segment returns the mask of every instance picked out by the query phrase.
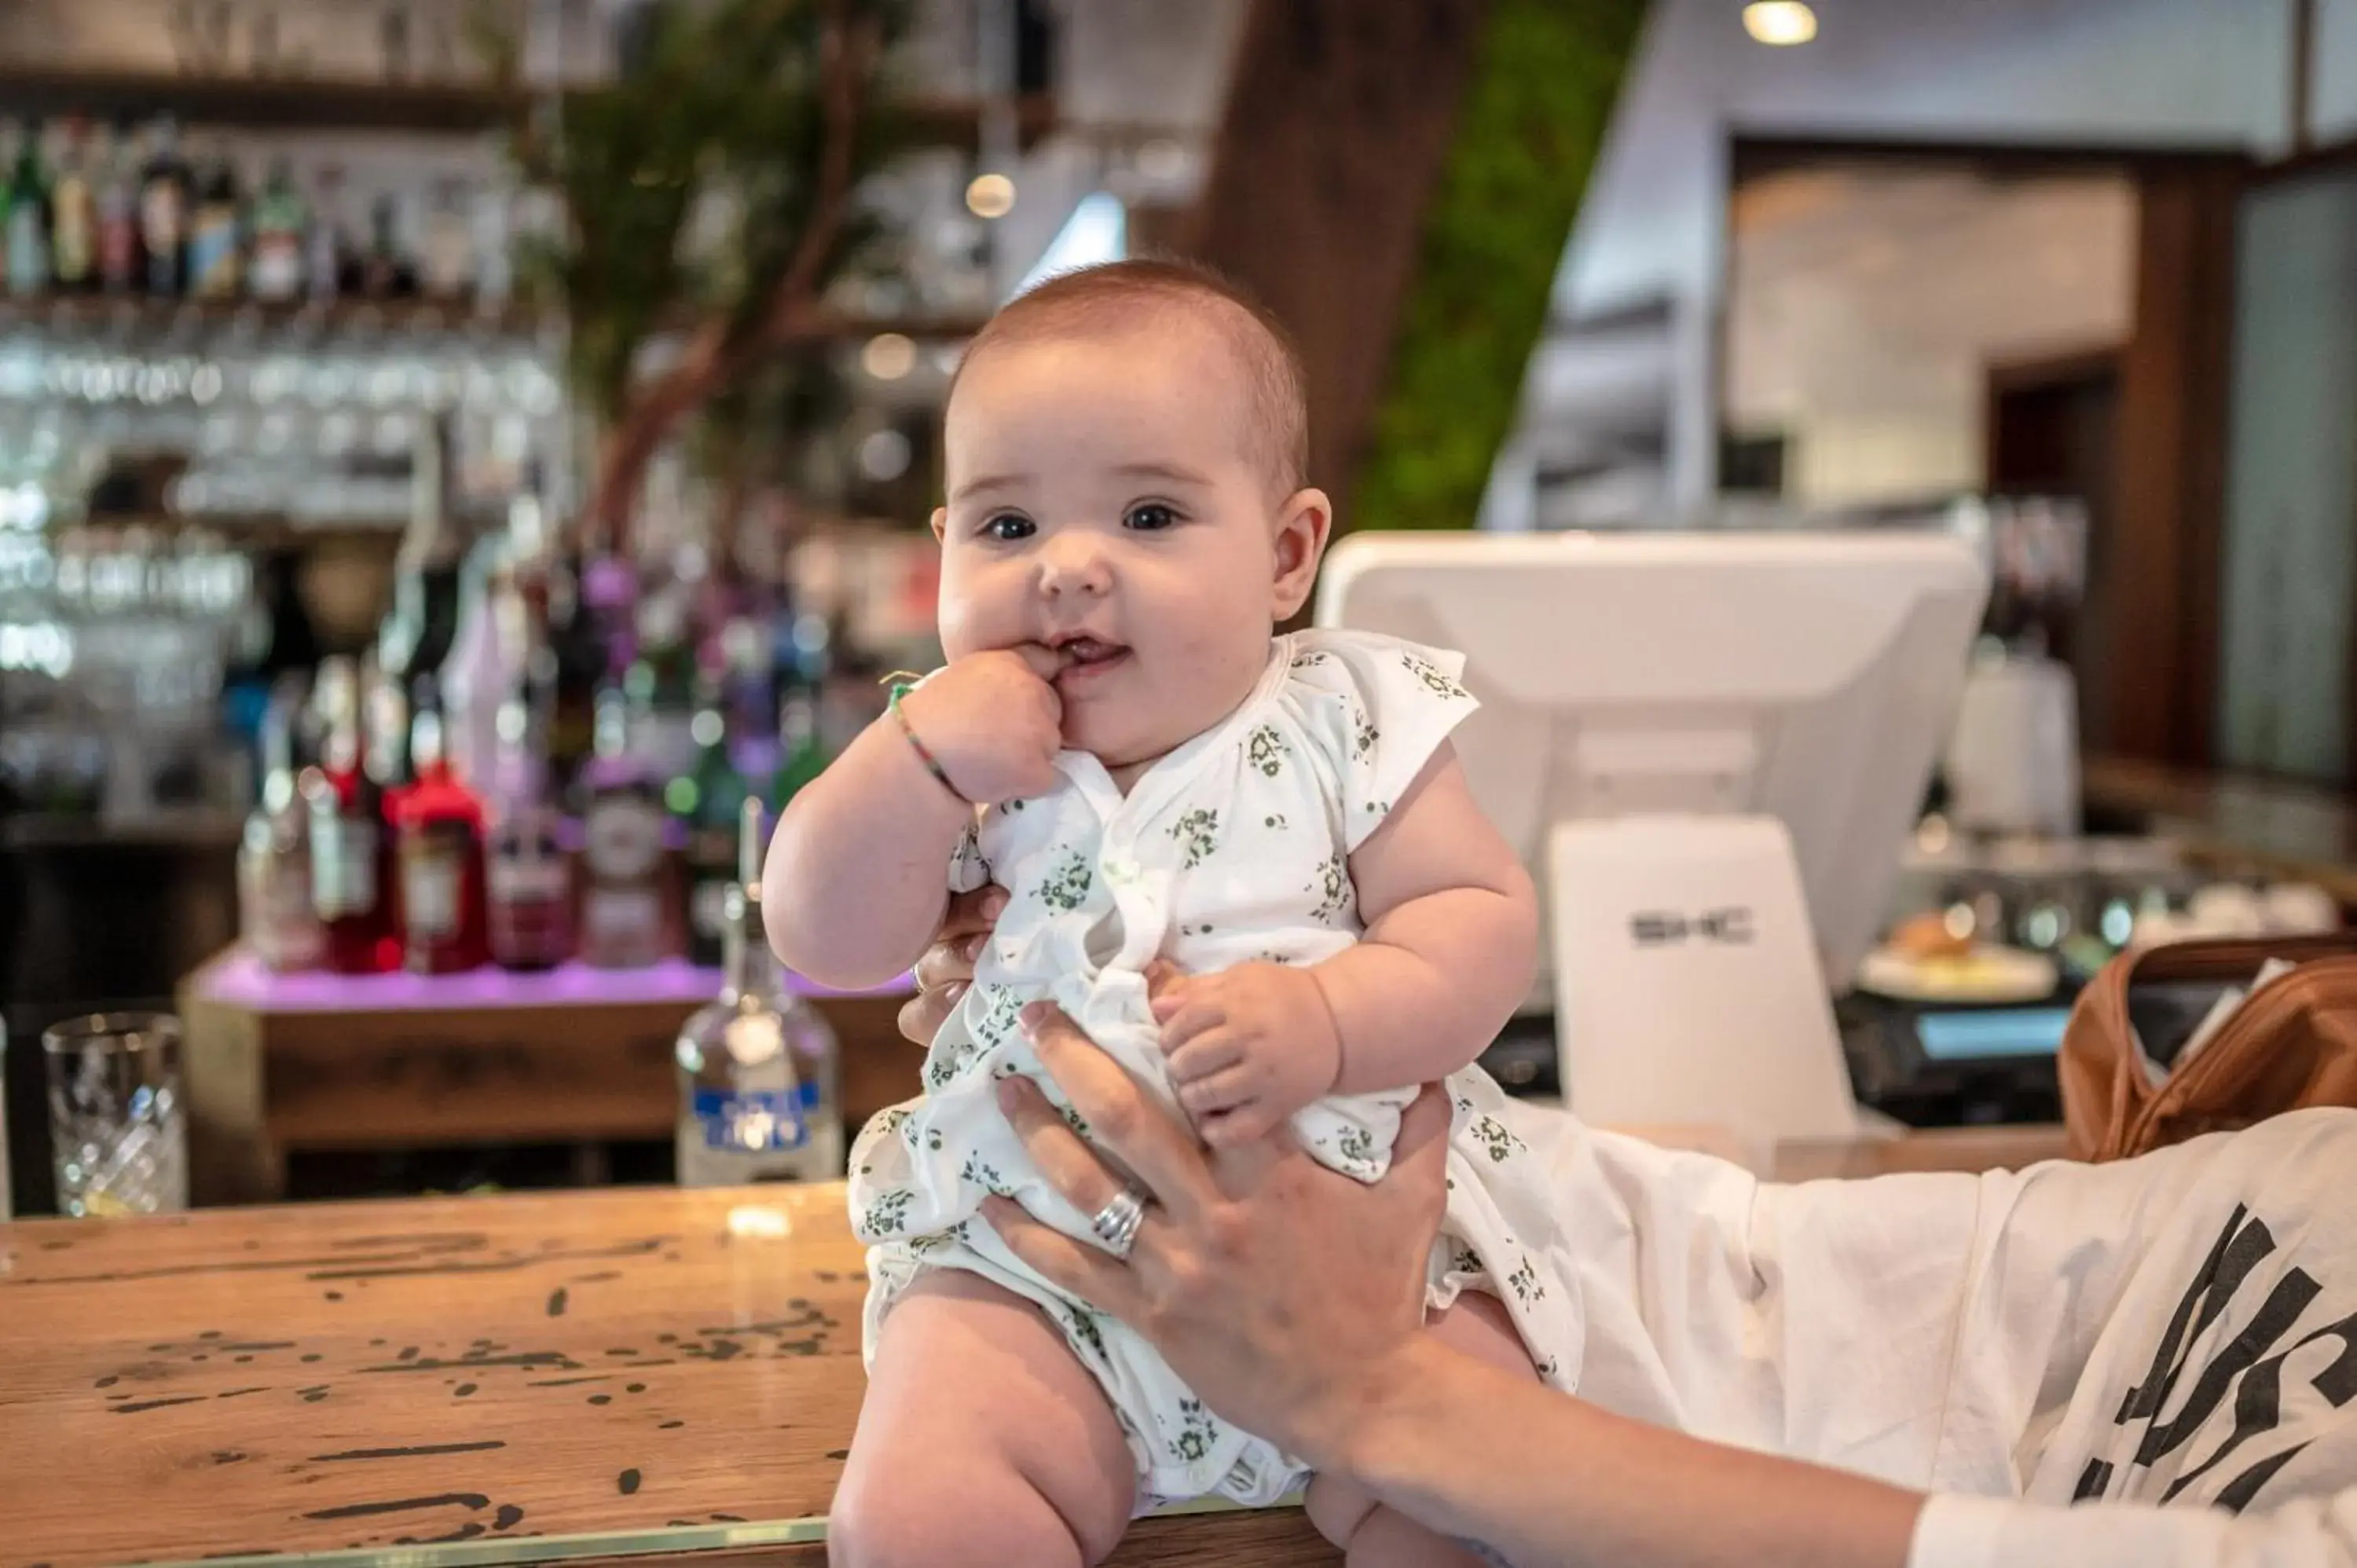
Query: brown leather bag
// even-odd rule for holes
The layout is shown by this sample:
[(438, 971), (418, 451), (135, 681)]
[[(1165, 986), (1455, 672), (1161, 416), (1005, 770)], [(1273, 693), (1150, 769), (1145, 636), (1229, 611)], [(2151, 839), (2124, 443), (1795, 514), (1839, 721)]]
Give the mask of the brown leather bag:
[[(2211, 1132), (2241, 1128), (2283, 1112), (2320, 1105), (2357, 1106), (2357, 931), (2320, 937), (2184, 942), (2123, 955), (2105, 966), (2079, 996), (2065, 1033), (2059, 1064), (2071, 1157), (2101, 1161), (2130, 1156)], [(2192, 1058), (2155, 1087), (2139, 1055), (2135, 1011), (2168, 990), (2247, 984), (2270, 958), (2298, 965), (2249, 997)], [(2147, 1045), (2158, 1053), (2164, 1042), (2147, 1036)]]

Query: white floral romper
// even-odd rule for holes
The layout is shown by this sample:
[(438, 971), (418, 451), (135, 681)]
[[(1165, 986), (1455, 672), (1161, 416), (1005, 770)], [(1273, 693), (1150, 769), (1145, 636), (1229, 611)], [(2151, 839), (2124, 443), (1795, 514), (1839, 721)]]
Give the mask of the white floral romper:
[[(1214, 1493), (1251, 1506), (1274, 1502), (1304, 1477), (1301, 1467), (1274, 1446), (1211, 1415), (1141, 1337), (1037, 1277), (976, 1215), (985, 1195), (1007, 1195), (1065, 1234), (1092, 1240), (1087, 1220), (1039, 1177), (994, 1101), (993, 1080), (1019, 1072), (1047, 1081), (1016, 1023), (1027, 1003), (1050, 996), (1134, 1076), (1170, 1101), (1142, 972), (1158, 953), (1200, 974), (1251, 961), (1314, 964), (1350, 946), (1361, 932), (1347, 861), (1475, 702), (1458, 682), (1462, 658), (1372, 634), (1318, 630), (1277, 638), (1257, 688), (1232, 715), (1155, 764), (1125, 797), (1093, 755), (1066, 751), (1057, 760), (1064, 782), (1049, 794), (985, 811), (950, 874), (960, 892), (996, 881), (1012, 893), (968, 994), (930, 1047), (923, 1097), (879, 1113), (860, 1134), (849, 1160), (852, 1219), (869, 1251), (866, 1349), (894, 1299), (927, 1268), (967, 1268), (1041, 1305), (1106, 1391), (1138, 1462), (1139, 1508)], [(1555, 1251), (1537, 1239), (1554, 1229), (1535, 1163), (1497, 1114), (1503, 1097), (1482, 1071), (1456, 1073), (1448, 1220), (1431, 1267), (1434, 1308), (1469, 1287), (1495, 1293), (1506, 1305), (1544, 1376), (1566, 1380), (1580, 1344), (1576, 1289), (1540, 1262)], [(1296, 1117), (1297, 1135), (1321, 1163), (1369, 1181), (1383, 1173), (1409, 1089), (1324, 1100)]]

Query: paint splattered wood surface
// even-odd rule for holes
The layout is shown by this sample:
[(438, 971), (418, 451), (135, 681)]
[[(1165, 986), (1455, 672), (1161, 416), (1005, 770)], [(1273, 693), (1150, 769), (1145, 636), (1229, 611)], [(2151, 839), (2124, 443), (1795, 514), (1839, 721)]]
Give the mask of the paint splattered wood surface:
[[(716, 1192), (623, 1191), (213, 1211), (153, 1220), (0, 1225), (0, 1563), (66, 1568), (247, 1553), (291, 1554), (818, 1519), (832, 1494), (864, 1387), (857, 1327), (865, 1279), (837, 1187)], [(1118, 1563), (1336, 1563), (1296, 1511), (1142, 1521)], [(821, 1546), (771, 1542), (683, 1562), (816, 1563)]]

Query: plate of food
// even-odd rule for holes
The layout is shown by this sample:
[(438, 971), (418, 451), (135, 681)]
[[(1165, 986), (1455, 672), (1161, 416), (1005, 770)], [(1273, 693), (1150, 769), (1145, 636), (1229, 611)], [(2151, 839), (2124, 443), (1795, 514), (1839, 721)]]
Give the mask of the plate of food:
[(1955, 935), (1941, 914), (1928, 914), (1905, 921), (1861, 964), (1857, 983), (1860, 988), (1896, 1000), (1923, 1003), (1996, 1005), (2032, 1003), (2050, 997), (2060, 983), (2059, 969), (2052, 959), (2020, 948), (1978, 941)]

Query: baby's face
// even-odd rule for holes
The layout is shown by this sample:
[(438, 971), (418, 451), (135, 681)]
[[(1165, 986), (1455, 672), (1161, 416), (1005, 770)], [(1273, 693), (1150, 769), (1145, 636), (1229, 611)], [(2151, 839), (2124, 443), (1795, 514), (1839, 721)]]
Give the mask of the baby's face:
[(963, 373), (944, 424), (948, 504), (933, 520), (943, 542), (940, 631), (951, 658), (1031, 642), (1062, 650), (1071, 661), (1058, 677), (1065, 746), (1092, 752), (1114, 770), (1146, 765), (1220, 721), (1248, 695), (1265, 663), (1272, 625), (1305, 602), (1326, 532), (1326, 499), (1313, 490), (1278, 498), (1254, 454), (1243, 371), (1214, 328), (1183, 318), (1103, 336), (995, 346)]

